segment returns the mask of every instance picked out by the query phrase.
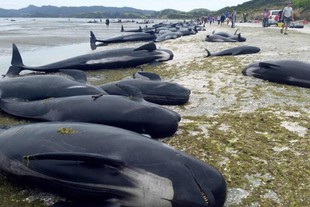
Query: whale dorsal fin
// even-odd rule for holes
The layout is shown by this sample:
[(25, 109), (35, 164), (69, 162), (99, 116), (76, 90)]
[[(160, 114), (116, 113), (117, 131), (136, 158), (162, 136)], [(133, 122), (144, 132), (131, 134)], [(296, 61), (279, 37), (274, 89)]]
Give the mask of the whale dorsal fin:
[(160, 81), (161, 79), (159, 75), (155, 73), (142, 71), (137, 71), (137, 72), (133, 74), (133, 78), (136, 79), (142, 79), (149, 80)]
[(122, 84), (118, 83), (117, 85), (116, 83), (116, 86), (122, 89), (122, 90), (126, 92), (127, 96), (131, 99), (135, 101), (140, 101), (144, 100), (143, 97), (143, 96), (140, 90), (136, 87), (129, 85)]
[(32, 160), (53, 160), (74, 161), (80, 161), (84, 162), (88, 164), (97, 165), (105, 165), (120, 168), (118, 167), (122, 167), (126, 164), (123, 161), (98, 154), (92, 153), (87, 153), (67, 152), (62, 153), (64, 152), (58, 153), (60, 152), (57, 152), (53, 153), (43, 153), (24, 156), (22, 158), (28, 162)]
[(134, 50), (134, 51), (143, 50), (153, 51), (157, 49), (156, 45), (152, 42), (151, 42), (149, 43), (148, 43), (139, 47), (135, 49)]
[(262, 67), (272, 69), (272, 67), (279, 67), (281, 66), (272, 63), (264, 62), (259, 62), (259, 66)]

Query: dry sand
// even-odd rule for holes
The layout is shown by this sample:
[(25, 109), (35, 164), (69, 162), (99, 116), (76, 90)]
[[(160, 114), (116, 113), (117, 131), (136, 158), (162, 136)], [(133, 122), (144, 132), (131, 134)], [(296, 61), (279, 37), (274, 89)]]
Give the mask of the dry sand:
[[(305, 61), (309, 62), (310, 54), (310, 43), (309, 26), (302, 30), (289, 30), (289, 35), (281, 35), (278, 27), (263, 28), (255, 24), (236, 24), (243, 37), (247, 38), (246, 43), (214, 43), (204, 42), (203, 39), (214, 30), (232, 32), (236, 30), (226, 26), (220, 27), (216, 25), (206, 27), (207, 31), (201, 32), (195, 36), (186, 37), (173, 41), (168, 41), (160, 44), (161, 47), (174, 49), (175, 59), (167, 64), (167, 69), (176, 70), (173, 80), (186, 86), (192, 90), (190, 103), (183, 107), (175, 107), (174, 109), (181, 113), (183, 118), (178, 135), (171, 139), (168, 143), (194, 155), (205, 161), (213, 164), (223, 172), (228, 181), (228, 195), (226, 206), (310, 206), (309, 196), (310, 192), (306, 186), (310, 186), (310, 165), (308, 161), (310, 157), (310, 89), (281, 85), (241, 75), (242, 68), (253, 62), (264, 60), (281, 60), (285, 59)], [(257, 54), (228, 57), (214, 57), (204, 58), (206, 48), (212, 52), (218, 51), (240, 45), (249, 45), (261, 47), (261, 52)], [(181, 137), (192, 130), (186, 140)], [(196, 139), (189, 139), (190, 135)]]
[[(257, 24), (240, 24), (233, 29), (226, 25), (221, 26), (215, 25), (207, 26), (205, 30), (193, 36), (188, 36), (173, 40), (157, 43), (158, 47), (172, 50), (175, 56), (173, 60), (155, 67), (146, 67), (147, 70), (154, 71), (161, 75), (163, 79), (179, 83), (189, 88), (192, 92), (189, 103), (183, 106), (175, 106), (169, 107), (180, 113), (182, 117), (179, 129), (175, 136), (164, 141), (168, 144), (193, 155), (219, 169), (226, 178), (228, 186), (228, 195), (226, 206), (310, 206), (309, 196), (310, 174), (309, 160), (310, 156), (310, 89), (277, 84), (249, 77), (242, 76), (241, 72), (244, 67), (253, 62), (263, 60), (277, 60), (286, 59), (306, 61), (310, 60), (310, 49), (309, 26), (303, 29), (289, 29), (289, 36), (281, 35), (278, 28), (263, 28)], [(61, 33), (58, 27), (55, 34), (46, 32), (39, 38), (32, 38), (29, 34), (26, 39), (15, 38), (11, 39), (6, 35), (0, 36), (1, 55), (10, 55), (11, 43), (15, 40), (27, 50), (39, 49), (64, 44), (83, 43), (88, 41), (89, 25), (84, 27), (73, 27), (76, 31), (77, 36), (72, 36), (66, 33)], [(257, 54), (228, 57), (211, 57), (205, 58), (205, 48), (213, 52), (241, 45), (250, 45), (260, 47), (262, 51)], [(237, 27), (246, 39), (246, 43), (210, 43), (204, 41), (205, 37), (213, 31), (225, 31), (233, 33)], [(88, 76), (91, 83), (99, 83), (107, 81), (107, 77), (113, 73), (117, 73), (123, 77), (130, 75), (133, 70), (123, 70), (110, 72), (89, 72)], [(49, 35), (54, 41), (45, 41)], [(81, 37), (87, 33), (87, 40)]]

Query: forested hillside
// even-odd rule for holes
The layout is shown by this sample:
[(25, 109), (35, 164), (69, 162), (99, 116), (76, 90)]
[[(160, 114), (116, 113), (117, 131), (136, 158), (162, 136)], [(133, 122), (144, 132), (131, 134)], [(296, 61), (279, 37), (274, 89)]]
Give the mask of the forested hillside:
[[(116, 7), (92, 6), (86, 7), (65, 7), (45, 6), (39, 7), (31, 5), (25, 8), (15, 10), (11, 9), (10, 10), (0, 9), (0, 17), (68, 17), (91, 18), (118, 18), (141, 19), (196, 19), (205, 16), (212, 15), (214, 16), (222, 14), (227, 10), (231, 12), (234, 8), (241, 19), (241, 14), (246, 13), (248, 14), (248, 19), (261, 19), (262, 12), (264, 8), (273, 9), (283, 9), (287, 1), (288, 0), (253, 0), (231, 7), (225, 7), (217, 11), (211, 11), (206, 8), (198, 8), (188, 12), (179, 11), (172, 8), (159, 11), (147, 10), (143, 10), (127, 7), (118, 8)], [(295, 18), (296, 19), (305, 19), (310, 20), (310, 0), (292, 0)]]
[[(225, 13), (226, 10), (231, 11), (235, 8), (238, 13), (240, 17), (242, 13), (247, 13), (249, 19), (260, 19), (262, 15), (264, 8), (273, 9), (283, 9), (288, 1), (286, 0), (252, 0), (233, 7), (226, 7), (214, 13), (217, 15), (218, 14)], [(292, 0), (292, 5), (294, 12), (295, 19), (305, 19), (310, 20), (310, 0)]]

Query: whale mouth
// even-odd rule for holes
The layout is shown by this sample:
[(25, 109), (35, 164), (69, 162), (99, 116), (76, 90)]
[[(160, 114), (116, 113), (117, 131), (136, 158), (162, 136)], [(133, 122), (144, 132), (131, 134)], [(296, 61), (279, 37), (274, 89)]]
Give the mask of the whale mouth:
[(208, 207), (209, 205), (209, 199), (205, 193), (200, 189), (200, 191), (205, 202)]
[(195, 177), (193, 175), (194, 180), (198, 187), (201, 193), (202, 197), (205, 202), (205, 203), (208, 207), (210, 203), (209, 198), (205, 192), (203, 190), (200, 185), (197, 181)]
[(211, 202), (212, 203), (210, 199), (212, 199), (212, 195), (211, 194), (211, 198), (206, 194), (208, 193), (206, 193), (198, 182), (192, 171), (189, 167), (185, 165), (186, 169), (187, 167), (190, 172), (198, 188), (205, 203), (207, 207), (210, 206)]

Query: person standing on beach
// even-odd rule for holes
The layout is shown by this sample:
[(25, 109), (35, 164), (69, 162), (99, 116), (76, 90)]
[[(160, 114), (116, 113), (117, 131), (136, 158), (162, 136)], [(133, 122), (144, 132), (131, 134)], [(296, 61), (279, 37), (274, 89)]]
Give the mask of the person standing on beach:
[(208, 17), (208, 20), (210, 24), (211, 25), (213, 21), (213, 18), (210, 14)]
[(287, 31), (289, 24), (290, 26), (291, 21), (294, 21), (293, 14), (292, 3), (290, 2), (288, 2), (286, 7), (283, 10), (282, 14), (283, 24), (284, 22), (282, 29), (281, 28), (280, 32), (283, 33), (283, 26), (284, 28), (284, 34), (286, 35), (288, 34)]
[(204, 16), (202, 18), (203, 23), (203, 27), (205, 27), (206, 23), (207, 23), (208, 17)]
[(226, 11), (225, 14), (226, 19), (227, 23), (228, 26), (229, 22), (230, 15), (228, 11)]
[(226, 18), (224, 14), (221, 15), (221, 21), (220, 19), (221, 23), (221, 27), (222, 26)]
[(221, 16), (219, 15), (218, 14), (217, 19), (218, 25), (220, 25), (221, 20)]
[(270, 12), (266, 7), (263, 12), (263, 27), (268, 27), (269, 25), (269, 20)]
[(236, 17), (236, 11), (234, 10), (233, 9), (231, 17), (232, 23), (231, 28), (234, 28), (235, 27)]

